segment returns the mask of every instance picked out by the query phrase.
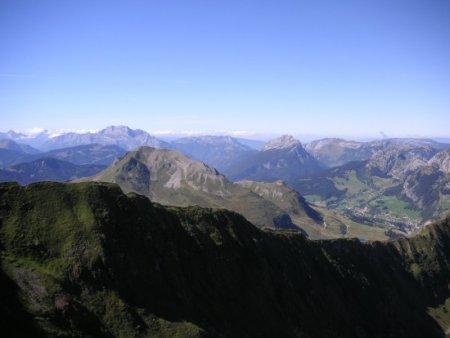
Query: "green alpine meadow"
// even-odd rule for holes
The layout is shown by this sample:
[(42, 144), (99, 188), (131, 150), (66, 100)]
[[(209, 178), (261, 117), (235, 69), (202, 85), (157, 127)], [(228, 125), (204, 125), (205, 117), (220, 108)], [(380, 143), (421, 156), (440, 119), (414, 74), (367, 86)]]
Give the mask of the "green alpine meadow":
[(253, 337), (444, 337), (450, 325), (449, 305), (450, 255), (450, 219), (446, 218), (429, 226), (413, 237), (386, 242), (362, 242), (356, 239), (346, 240), (310, 241), (301, 233), (288, 230), (260, 230), (238, 214), (227, 210), (195, 207), (166, 207), (149, 201), (146, 197), (134, 193), (124, 194), (116, 184), (90, 182), (71, 184), (43, 182), (24, 186), (13, 183), (0, 183), (0, 251), (1, 257), (0, 300), (1, 335), (7, 337)]

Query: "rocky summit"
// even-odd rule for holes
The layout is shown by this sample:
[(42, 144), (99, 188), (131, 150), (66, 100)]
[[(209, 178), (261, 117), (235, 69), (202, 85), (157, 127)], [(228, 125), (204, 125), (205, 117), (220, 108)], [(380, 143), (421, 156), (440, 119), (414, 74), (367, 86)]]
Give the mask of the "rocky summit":
[(283, 135), (278, 138), (271, 140), (265, 144), (263, 146), (261, 150), (264, 151), (280, 149), (288, 149), (300, 146), (301, 148), (301, 145), (300, 141), (294, 138), (293, 136), (289, 135)]

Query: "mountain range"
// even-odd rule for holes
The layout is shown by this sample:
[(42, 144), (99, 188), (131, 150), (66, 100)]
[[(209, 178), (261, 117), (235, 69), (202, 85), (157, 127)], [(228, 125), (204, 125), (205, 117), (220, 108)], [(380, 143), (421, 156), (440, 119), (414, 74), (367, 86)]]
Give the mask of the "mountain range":
[(70, 147), (89, 144), (115, 145), (127, 150), (133, 150), (141, 146), (162, 147), (167, 147), (167, 143), (154, 137), (142, 130), (133, 130), (125, 126), (110, 126), (96, 133), (86, 133), (82, 134), (74, 133), (69, 133), (50, 138), (46, 142), (42, 144), (41, 149), (48, 150)]
[[(115, 166), (125, 158), (128, 150), (149, 144), (157, 148), (174, 149), (180, 151), (192, 160), (200, 161), (207, 165), (210, 170), (217, 169), (216, 176), (234, 189), (231, 193), (221, 186), (208, 183), (193, 182), (194, 173), (190, 173), (190, 184), (171, 185), (168, 175), (176, 181), (178, 173), (185, 169), (165, 167), (158, 169), (157, 179), (164, 183), (160, 185), (153, 183), (151, 190), (142, 190), (142, 186), (133, 190), (162, 203), (184, 206), (193, 205), (228, 208), (240, 212), (259, 225), (266, 225), (282, 227), (292, 227), (291, 221), (307, 232), (311, 238), (329, 238), (355, 236), (364, 238), (383, 239), (413, 232), (429, 221), (438, 218), (450, 210), (448, 175), (447, 144), (425, 139), (388, 139), (366, 142), (358, 142), (339, 139), (324, 139), (312, 142), (304, 146), (294, 137), (286, 135), (262, 144), (254, 141), (224, 136), (202, 136), (177, 139), (168, 142), (160, 140), (141, 130), (133, 130), (124, 126), (110, 126), (98, 132), (53, 134), (42, 132), (32, 137), (11, 131), (0, 136), (6, 136), (29, 144), (6, 140), (0, 141), (0, 166), (3, 170), (0, 179), (6, 181), (15, 180), (24, 184), (41, 180), (63, 181), (97, 173), (105, 166), (112, 166), (110, 171), (123, 172)], [(147, 167), (141, 163), (134, 170), (137, 176), (121, 176), (120, 185), (127, 189), (134, 184), (127, 181), (145, 180)], [(301, 211), (314, 210), (319, 216), (309, 217), (306, 212), (294, 214), (292, 204), (295, 200)], [(201, 166), (191, 166), (192, 171), (200, 170), (199, 178), (207, 171)], [(152, 196), (162, 187), (166, 190), (163, 195)], [(261, 200), (269, 206), (267, 211), (261, 211)], [(252, 196), (250, 207), (246, 207), (248, 196)], [(65, 162), (47, 162), (52, 158)], [(245, 187), (240, 184), (242, 180), (249, 181)], [(116, 181), (113, 177), (108, 176), (106, 181)], [(283, 203), (273, 197), (282, 196)], [(297, 196), (307, 199), (303, 204)], [(29, 145), (39, 143), (38, 149)], [(124, 168), (133, 167), (129, 162)], [(44, 151), (48, 148), (59, 148), (54, 150)]]
[(65, 184), (44, 182), (22, 187), (13, 183), (0, 184), (0, 302), (1, 336), (9, 337), (311, 337), (444, 337), (450, 325), (450, 294), (448, 286), (450, 278), (450, 219), (430, 225), (414, 237), (386, 242), (362, 242), (355, 240), (309, 241), (300, 233), (260, 230), (236, 213), (216, 209), (164, 207), (136, 194), (125, 195), (115, 184), (97, 183)]
[(26, 144), (31, 146), (35, 148), (37, 148), (51, 136), (49, 133), (43, 131), (36, 134), (35, 133), (31, 134), (26, 134), (21, 132), (17, 132), (12, 130), (10, 130), (6, 132), (0, 132), (0, 139), (5, 139), (14, 141), (22, 144)]
[(315, 141), (305, 146), (292, 136), (285, 135), (261, 145), (226, 136), (201, 136), (162, 142), (143, 131), (119, 126), (84, 134), (38, 135), (33, 139), (10, 131), (10, 139), (0, 140), (0, 183), (0, 208), (0, 336), (11, 337), (402, 337), (444, 337), (450, 335), (450, 217), (450, 209), (450, 148), (446, 144), (424, 139), (390, 139), (368, 142), (359, 142), (331, 139)]
[(91, 164), (109, 166), (118, 158), (123, 157), (127, 151), (115, 145), (110, 145), (88, 144), (89, 145), (84, 145), (54, 150), (34, 156), (37, 157), (44, 156), (58, 159), (81, 165)]
[(167, 143), (152, 136), (148, 133), (142, 130), (136, 129), (132, 129), (126, 126), (109, 126), (97, 132), (84, 132), (80, 133), (74, 132), (63, 132), (54, 134), (44, 131), (34, 134), (29, 135), (12, 131), (4, 133), (0, 133), (0, 139), (9, 139), (21, 143), (31, 145), (43, 151), (47, 151), (57, 149), (91, 144), (110, 145), (115, 145), (127, 150), (132, 150), (141, 146), (166, 147)]
[(116, 159), (125, 155), (127, 151), (115, 145), (108, 145), (88, 144), (90, 145), (85, 145), (59, 149), (46, 152), (40, 152), (32, 154), (21, 152), (5, 150), (2, 154), (2, 149), (0, 149), (0, 167), (6, 167), (33, 161), (44, 158), (53, 158), (79, 165), (87, 165), (91, 164), (108, 166), (113, 163)]
[(69, 162), (63, 161), (53, 158), (43, 158), (29, 162), (23, 163), (4, 169), (0, 169), (0, 182), (14, 181), (23, 184), (27, 184), (42, 181), (57, 181), (61, 182), (73, 180), (79, 178), (93, 175), (105, 169), (105, 166), (88, 164), (84, 165), (77, 165)]
[(368, 142), (359, 142), (333, 138), (327, 138), (314, 141), (306, 145), (306, 150), (325, 166), (330, 167), (335, 167), (343, 165), (350, 162), (368, 160), (374, 153), (398, 146), (409, 146), (413, 148), (429, 147), (436, 152), (448, 148), (449, 144), (440, 143), (429, 139), (398, 138), (379, 140)]

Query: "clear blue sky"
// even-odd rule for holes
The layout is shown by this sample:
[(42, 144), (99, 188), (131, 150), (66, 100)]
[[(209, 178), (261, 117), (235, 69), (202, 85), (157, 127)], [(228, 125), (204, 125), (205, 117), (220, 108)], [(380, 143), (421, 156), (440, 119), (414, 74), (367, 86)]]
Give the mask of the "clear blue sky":
[(0, 130), (40, 127), (49, 128), (99, 128), (113, 124), (122, 124), (151, 131), (165, 130), (224, 131), (243, 130), (261, 133), (303, 133), (338, 135), (375, 135), (382, 131), (390, 136), (413, 135), (450, 136), (450, 0), (291, 0), (126, 0), (121, 1), (79, 0), (0, 0)]

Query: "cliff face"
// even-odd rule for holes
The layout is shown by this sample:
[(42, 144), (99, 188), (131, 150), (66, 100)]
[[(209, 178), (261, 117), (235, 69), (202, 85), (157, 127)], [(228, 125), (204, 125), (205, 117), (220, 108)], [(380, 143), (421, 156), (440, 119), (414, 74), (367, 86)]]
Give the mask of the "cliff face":
[(71, 337), (84, 336), (107, 337), (181, 336), (318, 337), (444, 337), (443, 330), (429, 314), (429, 308), (436, 308), (449, 298), (450, 224), (448, 219), (430, 226), (414, 238), (384, 243), (361, 243), (356, 240), (344, 240), (311, 242), (298, 233), (259, 230), (237, 213), (212, 209), (163, 207), (135, 194), (124, 195), (115, 184), (95, 183), (68, 184), (38, 183), (24, 187), (14, 184), (0, 184), (0, 251), (1, 255), (0, 300), (1, 336), (22, 336), (36, 335)]

